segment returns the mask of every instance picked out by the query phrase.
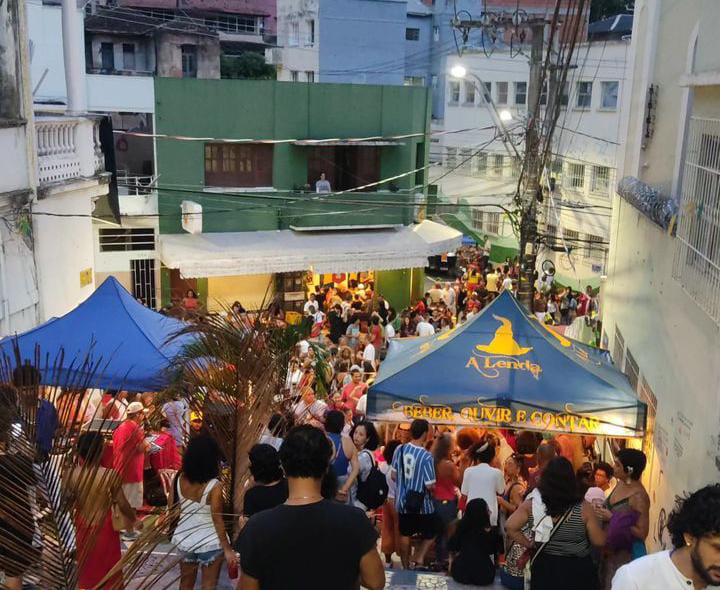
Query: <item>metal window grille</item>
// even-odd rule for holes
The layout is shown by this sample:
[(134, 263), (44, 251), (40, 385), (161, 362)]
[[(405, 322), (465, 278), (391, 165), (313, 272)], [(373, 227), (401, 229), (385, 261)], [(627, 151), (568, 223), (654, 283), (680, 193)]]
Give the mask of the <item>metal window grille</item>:
[(558, 158), (553, 161), (551, 165), (551, 176), (556, 179), (556, 185), (560, 185), (562, 181), (563, 171), (563, 160)]
[(131, 265), (131, 277), (134, 297), (142, 301), (146, 305), (152, 309), (156, 309), (155, 259), (134, 259), (130, 261)]
[(465, 104), (475, 104), (475, 94), (476, 94), (474, 82), (465, 82)]
[(715, 322), (720, 323), (720, 119), (691, 117), (688, 133), (681, 189), (681, 200), (673, 274), (688, 294)]
[(459, 82), (450, 82), (450, 103), (459, 103), (460, 99), (460, 86)]
[(500, 213), (496, 212), (487, 212), (487, 220), (484, 229), (489, 233), (496, 234), (496, 235), (500, 233)]
[(475, 167), (474, 172), (476, 176), (484, 176), (487, 174), (488, 160), (486, 153), (480, 153), (475, 156)]
[(506, 105), (508, 102), (508, 82), (496, 82), (496, 88), (497, 98), (496, 103), (499, 105)]
[(484, 221), (484, 212), (480, 209), (472, 209), (472, 223), (474, 228), (481, 230), (483, 229)]
[(594, 166), (592, 171), (591, 192), (608, 195), (610, 184), (610, 170), (608, 167), (600, 166)]
[(187, 78), (193, 78), (197, 77), (197, 46), (188, 44), (183, 44), (181, 48), (182, 77)]
[(99, 231), (99, 247), (101, 252), (133, 251), (144, 250), (149, 250), (151, 251), (155, 249), (155, 237), (153, 228), (101, 228)]
[(445, 163), (446, 167), (451, 168), (457, 166), (457, 157), (458, 149), (453, 147), (446, 147), (446, 159)]
[(257, 34), (262, 32), (262, 19), (256, 16), (246, 15), (213, 15), (204, 18), (204, 23), (207, 28), (218, 31), (230, 33), (246, 33)]
[(512, 178), (519, 178), (522, 167), (522, 159), (518, 156), (514, 156), (512, 159)]
[(625, 365), (624, 372), (630, 382), (634, 391), (638, 390), (639, 377), (640, 369), (629, 348), (626, 348), (625, 353)]
[(459, 163), (461, 167), (466, 170), (471, 170), (473, 153), (473, 149), (466, 149), (460, 149), (460, 161)]
[(504, 157), (505, 156), (497, 154), (493, 156), (493, 175), (497, 177), (501, 177), (503, 175)]
[(592, 103), (592, 90), (593, 82), (577, 82), (577, 89), (576, 106), (579, 108), (590, 108)]
[(619, 370), (622, 370), (624, 361), (624, 353), (625, 347), (624, 338), (618, 326), (616, 326), (615, 331), (615, 336), (612, 356), (615, 364)]
[(554, 241), (557, 236), (557, 228), (556, 226), (551, 224), (547, 224), (546, 229), (546, 235)]
[(586, 234), (585, 239), (586, 239), (585, 250), (585, 256), (592, 258), (600, 258), (604, 255), (605, 249), (603, 244), (604, 240), (602, 236), (599, 236), (590, 234)]
[(420, 29), (418, 28), (406, 28), (406, 40), (413, 41), (418, 41), (420, 37)]
[(581, 164), (569, 163), (568, 166), (568, 178), (570, 188), (582, 189), (584, 188), (585, 166)]
[(575, 253), (578, 248), (579, 244), (579, 232), (575, 230), (571, 230), (563, 228), (563, 238), (566, 244), (568, 249)]
[(527, 102), (527, 82), (515, 82), (515, 105), (525, 105)]

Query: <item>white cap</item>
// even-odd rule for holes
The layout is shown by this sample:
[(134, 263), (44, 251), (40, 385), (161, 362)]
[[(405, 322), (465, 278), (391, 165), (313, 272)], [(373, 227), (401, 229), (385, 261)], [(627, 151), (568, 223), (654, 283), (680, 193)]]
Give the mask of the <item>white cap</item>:
[(135, 414), (141, 412), (146, 412), (146, 410), (142, 403), (136, 401), (129, 404), (126, 411), (127, 415)]

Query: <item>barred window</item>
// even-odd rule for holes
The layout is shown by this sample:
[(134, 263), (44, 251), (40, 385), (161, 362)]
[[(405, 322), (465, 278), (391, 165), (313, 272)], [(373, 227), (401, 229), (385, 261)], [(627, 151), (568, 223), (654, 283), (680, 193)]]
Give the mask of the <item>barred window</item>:
[(591, 191), (599, 194), (608, 195), (610, 184), (610, 168), (602, 166), (594, 166), (592, 172)]
[(568, 183), (571, 188), (580, 189), (584, 189), (585, 179), (585, 166), (581, 164), (569, 163), (567, 168), (568, 174)]

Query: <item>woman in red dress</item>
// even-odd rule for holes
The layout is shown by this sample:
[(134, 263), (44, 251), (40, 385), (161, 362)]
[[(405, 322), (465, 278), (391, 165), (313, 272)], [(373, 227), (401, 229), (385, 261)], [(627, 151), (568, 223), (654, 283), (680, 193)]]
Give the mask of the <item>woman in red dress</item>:
[(70, 473), (67, 488), (72, 495), (74, 502), (77, 539), (77, 557), (79, 574), (78, 587), (82, 589), (122, 590), (124, 586), (121, 569), (109, 577), (109, 574), (121, 559), (121, 550), (119, 532), (113, 529), (112, 507), (114, 503), (129, 524), (128, 529), (134, 528), (135, 520), (135, 512), (130, 506), (122, 491), (119, 478), (115, 472), (102, 466), (104, 443), (102, 435), (97, 432), (88, 432), (81, 435), (78, 441), (79, 464)]

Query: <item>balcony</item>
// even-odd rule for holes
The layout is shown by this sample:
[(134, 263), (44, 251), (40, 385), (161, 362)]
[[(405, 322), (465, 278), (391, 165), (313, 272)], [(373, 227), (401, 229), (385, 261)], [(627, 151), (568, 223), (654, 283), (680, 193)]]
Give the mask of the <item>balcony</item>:
[(35, 120), (36, 145), (38, 160), (38, 178), (40, 186), (61, 182), (72, 179), (81, 179), (93, 177), (104, 170), (104, 156), (101, 148), (99, 134), (99, 121), (91, 118), (38, 115)]
[(118, 173), (119, 208), (121, 216), (137, 216), (146, 215), (151, 216), (158, 214), (158, 200), (156, 187), (157, 176), (136, 176), (120, 173)]

